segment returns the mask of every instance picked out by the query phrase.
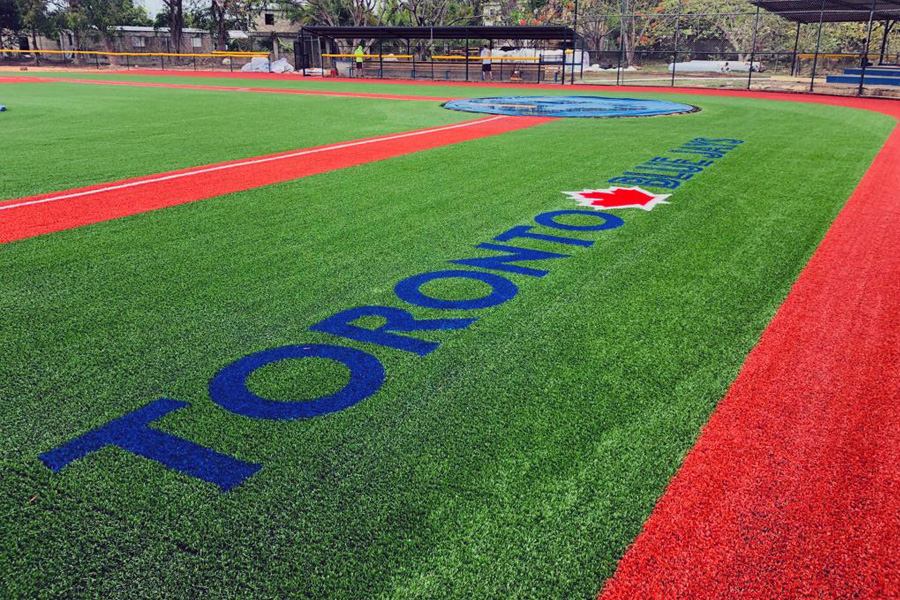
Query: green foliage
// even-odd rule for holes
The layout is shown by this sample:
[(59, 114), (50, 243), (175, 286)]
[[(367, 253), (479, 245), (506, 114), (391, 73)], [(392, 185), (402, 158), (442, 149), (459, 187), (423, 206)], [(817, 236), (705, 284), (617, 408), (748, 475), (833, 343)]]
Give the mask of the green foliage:
[[(184, 22), (184, 27), (201, 29), (209, 31), (213, 31), (213, 25), (208, 4), (202, 0), (197, 1), (185, 2), (183, 10)], [(169, 9), (165, 5), (155, 16), (153, 20), (153, 26), (157, 28), (169, 27)]]
[(86, 35), (104, 40), (108, 43), (116, 27), (123, 26), (152, 26), (153, 22), (143, 6), (136, 6), (132, 0), (70, 0), (56, 13), (58, 21), (60, 27), (73, 30), (77, 36), (82, 38)]
[(22, 17), (19, 4), (19, 0), (0, 0), (0, 47), (4, 42), (3, 35), (8, 35), (14, 39), (18, 33), (23, 27)]

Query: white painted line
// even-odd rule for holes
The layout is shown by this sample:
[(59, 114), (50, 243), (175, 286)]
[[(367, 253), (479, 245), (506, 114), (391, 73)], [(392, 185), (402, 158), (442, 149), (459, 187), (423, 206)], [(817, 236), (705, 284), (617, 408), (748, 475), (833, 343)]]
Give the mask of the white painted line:
[(383, 137), (346, 143), (310, 150), (300, 151), (288, 154), (249, 160), (240, 162), (204, 168), (198, 168), (197, 170), (115, 185), (74, 193), (17, 203), (0, 205), (0, 210), (4, 210), (96, 194), (197, 175), (211, 172), (293, 158), (302, 156), (374, 143), (389, 141), (461, 128), (507, 118), (507, 116), (496, 116), (438, 128), (406, 133)]

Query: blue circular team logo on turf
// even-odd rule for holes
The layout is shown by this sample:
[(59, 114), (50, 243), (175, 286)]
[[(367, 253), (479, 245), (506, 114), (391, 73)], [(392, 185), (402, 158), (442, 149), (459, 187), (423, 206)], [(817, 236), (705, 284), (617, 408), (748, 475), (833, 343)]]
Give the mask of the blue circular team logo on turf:
[(504, 97), (477, 98), (454, 100), (444, 104), (445, 108), (459, 111), (514, 116), (569, 117), (592, 118), (635, 117), (669, 115), (693, 112), (700, 109), (691, 105), (663, 100), (585, 96), (508, 96)]

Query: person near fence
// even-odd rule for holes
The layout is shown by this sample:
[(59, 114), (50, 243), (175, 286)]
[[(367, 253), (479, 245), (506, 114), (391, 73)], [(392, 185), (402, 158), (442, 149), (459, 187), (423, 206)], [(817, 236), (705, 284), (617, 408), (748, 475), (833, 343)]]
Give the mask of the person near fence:
[(482, 61), (481, 80), (484, 81), (487, 79), (493, 81), (492, 69), (491, 58), (490, 60), (491, 53), (489, 47), (485, 44), (482, 48), (480, 54)]
[(357, 47), (354, 53), (355, 57), (357, 73), (358, 78), (363, 76), (364, 60), (364, 51), (361, 42)]

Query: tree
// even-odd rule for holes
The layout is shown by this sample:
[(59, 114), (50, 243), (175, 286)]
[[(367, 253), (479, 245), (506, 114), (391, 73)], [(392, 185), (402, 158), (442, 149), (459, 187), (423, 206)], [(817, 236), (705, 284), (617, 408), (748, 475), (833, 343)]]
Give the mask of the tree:
[[(389, 22), (393, 19), (399, 5), (398, 0), (385, 0), (381, 6), (381, 16), (390, 15), (387, 20), (382, 20), (375, 12), (378, 0), (308, 0), (300, 4), (286, 2), (281, 5), (286, 10), (286, 14), (292, 22), (306, 24), (314, 24), (332, 26), (363, 26)], [(375, 40), (337, 40), (340, 52), (347, 52), (361, 42), (369, 49)]]
[(211, 0), (209, 15), (211, 19), (211, 31), (215, 37), (217, 50), (226, 50), (228, 29), (235, 29), (248, 30), (252, 28), (254, 19), (261, 13), (268, 3), (264, 0)]
[[(338, 26), (392, 25), (397, 26), (435, 26), (471, 23), (480, 17), (480, 0), (307, 0), (303, 2), (286, 2), (282, 4), (291, 20), (296, 23)], [(342, 51), (351, 49), (361, 42), (366, 48), (371, 48), (377, 40), (360, 40), (338, 41)], [(416, 41), (417, 46), (412, 50), (418, 54), (425, 54), (430, 51), (431, 41)]]
[[(101, 40), (109, 53), (115, 51), (114, 40), (119, 26), (151, 26), (152, 22), (144, 8), (133, 4), (133, 0), (68, 0), (59, 7), (59, 26), (73, 31), (76, 41), (76, 47), (80, 48), (85, 35)], [(116, 56), (109, 56), (110, 64), (117, 65)], [(44, 0), (30, 0), (37, 2)]]
[(169, 34), (171, 42), (171, 48), (176, 53), (180, 53), (182, 48), (184, 21), (183, 0), (163, 0), (166, 13), (168, 17), (167, 25), (169, 29)]
[[(17, 0), (22, 29), (31, 35), (31, 44), (32, 50), (39, 50), (38, 35), (46, 35), (51, 36), (55, 34), (55, 29), (53, 21), (48, 12), (48, 7), (47, 0)], [(34, 61), (36, 65), (41, 61), (38, 53), (34, 53)]]
[(15, 45), (24, 27), (21, 17), (19, 6), (16, 0), (0, 0), (0, 47), (11, 47)]
[[(443, 26), (469, 24), (480, 18), (480, 5), (473, 2), (468, 2), (457, 0), (397, 0), (399, 14), (406, 14), (411, 26)], [(432, 54), (433, 41), (429, 40), (417, 40), (413, 51), (418, 55), (423, 57)]]

